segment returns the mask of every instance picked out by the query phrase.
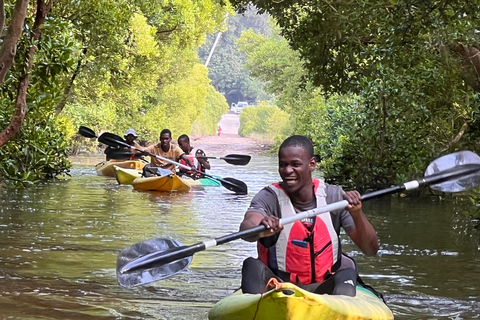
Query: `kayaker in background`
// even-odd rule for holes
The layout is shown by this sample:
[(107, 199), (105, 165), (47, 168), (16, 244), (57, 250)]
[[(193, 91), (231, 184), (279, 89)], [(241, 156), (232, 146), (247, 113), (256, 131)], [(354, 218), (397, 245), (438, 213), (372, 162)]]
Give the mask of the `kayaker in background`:
[[(177, 141), (179, 146), (188, 158), (193, 162), (194, 166), (197, 170), (204, 173), (206, 169), (210, 170), (211, 168), (210, 164), (207, 159), (201, 157), (207, 157), (204, 151), (200, 149), (196, 149), (190, 145), (190, 139), (188, 135), (184, 134), (178, 137)], [(187, 170), (183, 168), (179, 169), (180, 174), (186, 175), (191, 177), (195, 179), (202, 178), (202, 175), (199, 173), (191, 170)], [(182, 159), (180, 163), (187, 165), (187, 163)]]
[[(143, 149), (142, 145), (141, 147), (137, 142), (134, 141), (138, 138), (138, 136), (133, 128), (131, 128), (127, 130), (124, 136), (126, 143), (135, 148), (139, 149)], [(133, 149), (129, 149), (133, 152), (135, 152), (135, 150)]]
[[(268, 229), (263, 232), (246, 240), (252, 242), (257, 241), (258, 259), (248, 258), (243, 262), (241, 288), (244, 293), (264, 293), (268, 282), (272, 278), (285, 282), (291, 282), (309, 291), (322, 294), (340, 294), (355, 297), (357, 278), (361, 284), (355, 261), (341, 252), (339, 235), (341, 226), (353, 241), (365, 254), (375, 255), (379, 247), (376, 232), (362, 211), (361, 195), (356, 191), (345, 191), (340, 187), (329, 185), (318, 179), (312, 179), (312, 173), (316, 167), (316, 160), (312, 143), (307, 137), (295, 135), (288, 138), (281, 144), (278, 154), (280, 182), (271, 184), (258, 192), (252, 200), (240, 226), (240, 231), (263, 225)], [(298, 213), (346, 199), (349, 204), (346, 210), (334, 211), (288, 225), (280, 225), (279, 218), (285, 218)]]
[[(126, 143), (134, 148), (135, 148), (142, 150), (145, 149), (136, 142), (135, 141), (138, 137), (138, 136), (133, 128), (129, 128), (126, 132), (124, 136)], [(130, 148), (126, 148), (131, 152), (132, 152), (132, 156), (130, 158), (131, 160), (135, 160), (140, 158), (142, 157), (142, 153), (140, 153), (134, 149)]]
[[(136, 160), (142, 158), (142, 153), (139, 153), (135, 150), (130, 148), (119, 146), (115, 147), (109, 146), (103, 151), (106, 155), (106, 160), (108, 161), (112, 159), (119, 160)], [(138, 138), (137, 134), (136, 134), (135, 130), (130, 128), (126, 132), (124, 136), (125, 142), (131, 146), (142, 150), (144, 148), (137, 144), (134, 140)]]
[[(144, 155), (148, 155), (148, 152), (171, 160), (177, 162), (180, 160), (184, 160), (190, 167), (194, 168), (194, 164), (187, 156), (181, 148), (172, 144), (171, 131), (168, 129), (162, 129), (160, 136), (160, 143), (146, 147)], [(159, 159), (155, 157), (151, 156), (151, 162), (149, 167), (148, 165), (145, 167), (167, 169), (174, 173), (176, 172), (176, 165), (166, 161)], [(146, 171), (144, 167), (144, 173)], [(148, 171), (146, 175), (148, 177)]]

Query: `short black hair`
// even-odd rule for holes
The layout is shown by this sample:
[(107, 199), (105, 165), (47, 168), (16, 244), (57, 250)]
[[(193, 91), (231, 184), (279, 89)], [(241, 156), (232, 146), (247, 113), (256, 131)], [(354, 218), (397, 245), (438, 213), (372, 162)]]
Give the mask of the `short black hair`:
[(160, 139), (162, 135), (168, 133), (171, 139), (172, 136), (171, 131), (168, 129), (163, 129), (160, 134)]
[(184, 134), (183, 134), (179, 136), (177, 140), (178, 141), (184, 140), (189, 143), (190, 143), (190, 140), (188, 135)]
[(312, 141), (308, 138), (304, 136), (300, 135), (293, 135), (283, 141), (279, 148), (278, 154), (279, 153), (280, 155), (280, 152), (283, 148), (292, 146), (296, 146), (301, 147), (306, 151), (307, 151), (309, 158), (315, 157), (314, 156), (314, 150)]

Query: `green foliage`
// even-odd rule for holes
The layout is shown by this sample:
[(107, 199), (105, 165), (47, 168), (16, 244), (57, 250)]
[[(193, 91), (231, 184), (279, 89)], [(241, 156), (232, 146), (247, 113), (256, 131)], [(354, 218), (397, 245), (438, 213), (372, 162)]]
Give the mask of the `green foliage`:
[[(65, 139), (75, 152), (84, 141), (75, 134), (77, 128), (81, 125), (89, 126), (97, 132), (107, 130), (121, 134), (129, 127), (134, 127), (144, 140), (157, 140), (159, 131), (165, 127), (170, 127), (177, 135), (190, 132), (192, 123), (207, 105), (207, 97), (212, 95), (206, 68), (198, 63), (197, 48), (205, 41), (207, 33), (212, 32), (222, 23), (225, 13), (232, 11), (228, 3), (220, 4), (211, 0), (175, 0), (171, 1), (143, 0), (138, 1), (124, 0), (115, 1), (99, 0), (89, 0), (72, 3), (68, 0), (60, 0), (55, 2), (42, 29), (42, 36), (37, 44), (37, 50), (33, 63), (27, 100), (28, 109), (25, 121), (19, 134), (2, 149), (2, 161), (0, 171), (7, 177), (27, 182), (36, 181), (68, 170)], [(31, 13), (26, 19), (25, 34), (18, 46), (15, 64), (0, 90), (0, 100), (4, 107), (0, 112), (0, 125), (5, 128), (13, 114), (18, 82), (25, 64), (25, 53), (29, 45), (28, 37), (34, 17)], [(217, 115), (203, 119), (204, 125), (213, 127), (218, 121)], [(210, 103), (212, 110), (218, 110), (220, 103)], [(63, 105), (67, 105), (56, 120), (54, 114), (62, 111)], [(7, 6), (7, 18), (13, 7)]]
[[(257, 33), (251, 29), (243, 32), (237, 42), (240, 52), (246, 53), (247, 59), (244, 66), (250, 71), (250, 75), (258, 79), (264, 83), (264, 90), (268, 93), (276, 97), (278, 106), (285, 109), (290, 105), (296, 104), (301, 87), (301, 80), (305, 73), (300, 59), (297, 53), (289, 48), (287, 41), (283, 38), (276, 36), (267, 37)], [(273, 31), (278, 31), (274, 27)]]
[[(440, 155), (462, 149), (478, 149), (480, 105), (477, 92), (479, 88), (476, 76), (468, 73), (471, 68), (470, 62), (463, 62), (459, 57), (459, 49), (475, 52), (478, 42), (478, 16), (475, 9), (480, 3), (443, 2), (431, 1), (359, 2), (353, 7), (350, 2), (338, 1), (320, 2), (308, 5), (289, 2), (264, 1), (257, 3), (260, 12), (268, 12), (275, 18), (285, 39), (274, 37), (267, 38), (247, 31), (238, 42), (248, 58), (247, 65), (252, 73), (267, 84), (265, 88), (275, 94), (280, 106), (290, 114), (295, 121), (295, 132), (311, 137), (323, 159), (322, 166), (328, 179), (361, 189), (381, 188), (422, 174), (429, 162)], [(246, 5), (244, 1), (234, 1), (234, 5)], [(286, 48), (287, 41), (296, 52)]]
[[(358, 84), (365, 76), (375, 79), (378, 72), (376, 65), (380, 63), (396, 71), (406, 71), (428, 61), (443, 61), (445, 67), (449, 68), (448, 62), (458, 60), (455, 53), (449, 51), (449, 45), (456, 43), (473, 44), (478, 43), (478, 35), (476, 31), (479, 17), (476, 13), (480, 2), (448, 1), (429, 0), (425, 1), (392, 1), (388, 2), (368, 1), (359, 2), (354, 5), (347, 1), (316, 2), (309, 5), (293, 2), (280, 2), (267, 0), (256, 3), (260, 12), (268, 12), (276, 20), (282, 31), (282, 35), (288, 40), (294, 50), (300, 53), (309, 71), (309, 75), (316, 85), (320, 85), (328, 92), (359, 92)], [(237, 6), (246, 6), (249, 1), (235, 0), (231, 2)]]
[(225, 98), (222, 94), (218, 92), (211, 86), (208, 89), (208, 94), (206, 102), (206, 106), (200, 110), (198, 115), (193, 124), (192, 129), (192, 135), (198, 135), (196, 136), (207, 135), (215, 135), (217, 128), (217, 123), (221, 120), (221, 116), (228, 111), (229, 108)]
[(56, 121), (55, 115), (52, 112), (40, 119), (30, 116), (25, 119), (24, 125), (17, 135), (0, 149), (0, 175), (9, 180), (10, 183), (15, 186), (26, 186), (47, 178), (52, 178), (60, 174), (67, 173), (71, 165), (67, 158), (69, 152), (67, 144), (63, 133), (64, 129), (61, 124)]
[[(257, 15), (255, 9), (251, 8), (242, 14), (231, 16), (226, 18), (227, 28), (222, 33), (219, 41), (215, 49), (208, 66), (209, 72), (209, 77), (212, 81), (212, 85), (220, 92), (224, 94), (229, 105), (250, 99), (259, 100), (270, 98), (263, 90), (263, 82), (250, 76), (248, 72), (244, 67), (246, 59), (245, 55), (239, 51), (236, 42), (243, 31), (251, 29), (258, 33), (266, 35), (270, 34), (270, 27), (267, 15)], [(207, 37), (205, 44), (199, 49), (199, 56), (201, 61), (205, 62), (214, 44), (217, 34), (212, 34)]]
[(191, 73), (184, 79), (166, 86), (162, 87), (156, 95), (156, 106), (147, 111), (144, 122), (147, 124), (143, 132), (147, 138), (154, 140), (158, 140), (160, 132), (163, 128), (169, 128), (172, 132), (173, 139), (182, 134), (190, 134), (193, 121), (197, 118), (200, 109), (205, 107), (208, 91), (208, 85), (207, 70), (202, 66), (197, 64), (192, 68)]
[(240, 123), (239, 134), (242, 136), (249, 136), (254, 134), (268, 140), (272, 140), (278, 137), (286, 137), (292, 132), (292, 128), (289, 115), (284, 111), (280, 109), (276, 106), (270, 105), (267, 103), (261, 103), (257, 106), (251, 106), (243, 109), (240, 115)]
[[(65, 109), (65, 115), (72, 118), (75, 126), (86, 125), (98, 132), (105, 130), (122, 135), (127, 128), (135, 128), (141, 141), (157, 141), (160, 131), (164, 128), (169, 128), (175, 137), (184, 133), (190, 134), (193, 122), (207, 106), (207, 98), (210, 94), (210, 86), (206, 68), (199, 64), (196, 50), (205, 40), (206, 34), (213, 31), (223, 20), (225, 12), (230, 10), (228, 6), (222, 8), (218, 3), (210, 0), (178, 0), (173, 2), (151, 1), (126, 1), (132, 10), (126, 12), (115, 4), (106, 6), (109, 12), (105, 14), (112, 19), (118, 17), (116, 29), (111, 29), (110, 21), (97, 21), (97, 12), (86, 12), (81, 17), (72, 12), (73, 16), (77, 17), (78, 31), (87, 30), (94, 19), (97, 24), (96, 37), (85, 39), (80, 32), (75, 36), (87, 47), (86, 55), (81, 57), (84, 66), (75, 83), (74, 90)], [(203, 118), (203, 125), (210, 127), (215, 126), (219, 119), (213, 116)], [(103, 48), (103, 42), (99, 40), (101, 35), (108, 38), (111, 48)], [(106, 56), (104, 50), (108, 50), (112, 54)], [(101, 48), (97, 49), (97, 40)]]
[[(63, 85), (66, 79), (66, 75), (71, 69), (75, 62), (73, 54), (77, 49), (68, 32), (69, 24), (59, 20), (47, 19), (42, 29), (43, 33), (38, 45), (31, 72), (27, 98), (27, 110), (24, 122), (20, 130), (14, 138), (0, 148), (0, 175), (16, 185), (27, 185), (46, 178), (51, 178), (57, 175), (68, 172), (70, 165), (67, 158), (68, 154), (68, 148), (65, 137), (66, 127), (56, 119), (54, 112), (56, 104), (61, 100)], [(17, 87), (24, 69), (21, 66), (26, 64), (25, 55), (28, 45), (28, 38), (22, 38), (19, 44), (14, 66), (10, 71), (1, 88), (0, 95), (0, 102), (5, 108), (0, 109), (0, 127), (5, 128), (11, 120), (15, 106)], [(28, 25), (32, 23), (33, 17), (29, 16), (27, 20)], [(27, 35), (29, 29), (25, 28)]]

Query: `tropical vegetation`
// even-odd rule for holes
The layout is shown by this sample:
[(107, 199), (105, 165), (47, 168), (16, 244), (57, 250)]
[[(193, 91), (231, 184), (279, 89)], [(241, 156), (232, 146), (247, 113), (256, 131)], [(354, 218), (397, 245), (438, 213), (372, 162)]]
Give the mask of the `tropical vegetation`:
[(209, 76), (215, 89), (224, 95), (229, 105), (242, 101), (256, 101), (272, 99), (263, 89), (263, 82), (257, 77), (252, 76), (245, 67), (246, 57), (244, 53), (239, 51), (237, 42), (243, 32), (249, 30), (261, 35), (268, 36), (271, 34), (271, 28), (269, 22), (269, 18), (267, 14), (259, 15), (254, 7), (249, 6), (247, 10), (242, 14), (226, 17), (227, 29), (216, 34), (209, 34), (205, 43), (199, 50), (199, 57), (208, 64)]
[[(134, 123), (141, 140), (157, 140), (160, 129), (168, 127), (177, 135), (184, 133), (213, 134), (221, 114), (227, 111), (232, 96), (271, 101), (242, 114), (241, 134), (248, 135), (254, 131), (281, 136), (294, 132), (312, 137), (327, 179), (366, 189), (383, 187), (419, 175), (431, 160), (445, 153), (467, 148), (478, 151), (480, 103), (478, 12), (480, 1), (373, 1), (281, 2), (270, 0), (255, 2), (260, 14), (270, 14), (273, 20), (264, 15), (257, 21), (249, 12), (244, 16), (235, 15), (229, 3), (209, 0), (119, 0), (51, 1), (6, 0), (0, 13), (0, 25), (8, 26), (2, 31), (0, 55), (0, 97), (3, 107), (0, 111), (0, 175), (25, 185), (69, 170), (67, 155), (86, 143), (75, 133), (81, 124), (99, 133), (105, 130), (121, 134)], [(222, 32), (220, 43), (208, 69), (203, 65), (218, 32)], [(249, 1), (233, 0), (235, 8), (247, 8)], [(286, 124), (274, 128), (273, 123)], [(256, 121), (266, 115), (263, 122)]]
[[(362, 1), (291, 2), (267, 0), (256, 3), (260, 13), (269, 13), (275, 20), (281, 36), (266, 37), (246, 32), (243, 36), (242, 45), (247, 54), (250, 71), (266, 83), (266, 90), (277, 95), (278, 105), (293, 117), (294, 132), (311, 137), (321, 158), (326, 177), (346, 185), (353, 185), (365, 189), (382, 187), (420, 175), (431, 160), (443, 154), (462, 149), (478, 150), (479, 126), (478, 116), (480, 111), (478, 70), (480, 66), (478, 51), (479, 1)], [(246, 6), (248, 1), (234, 0), (236, 7)]]
[(75, 132), (81, 124), (99, 133), (104, 130), (121, 134), (132, 125), (143, 140), (156, 140), (161, 129), (168, 127), (177, 135), (184, 133), (190, 134), (193, 126), (197, 131), (213, 134), (221, 114), (228, 109), (227, 101), (211, 85), (207, 70), (199, 61), (197, 50), (204, 43), (207, 34), (223, 30), (225, 14), (234, 14), (227, 2), (222, 4), (209, 0), (138, 1), (124, 0), (111, 1), (103, 0), (70, 1), (66, 0), (49, 1), (7, 0), (0, 3), (0, 26), (6, 25), (0, 51), (0, 97), (3, 107), (0, 112), (0, 176), (24, 185), (68, 171), (70, 164), (67, 159), (71, 146), (74, 153), (82, 142)]

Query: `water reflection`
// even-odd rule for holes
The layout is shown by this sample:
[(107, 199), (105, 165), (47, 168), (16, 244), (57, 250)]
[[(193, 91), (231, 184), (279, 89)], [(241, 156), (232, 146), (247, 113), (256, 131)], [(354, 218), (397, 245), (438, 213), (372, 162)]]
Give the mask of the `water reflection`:
[[(116, 282), (115, 267), (118, 252), (125, 247), (144, 240), (157, 237), (177, 240), (188, 245), (238, 231), (238, 225), (253, 195), (265, 185), (278, 179), (274, 160), (267, 157), (254, 157), (247, 167), (237, 167), (218, 161), (212, 173), (224, 177), (233, 177), (248, 183), (249, 195), (235, 195), (223, 187), (195, 187), (188, 193), (174, 193), (136, 192), (129, 186), (119, 186), (113, 178), (96, 176), (93, 166), (78, 166), (73, 170), (71, 179), (47, 183), (28, 190), (0, 190), (0, 313), (2, 319), (206, 319), (206, 313), (214, 303), (232, 292), (240, 283), (240, 264), (247, 256), (256, 254), (254, 244), (236, 241), (196, 254), (189, 268), (171, 278), (132, 289), (121, 288)], [(397, 319), (480, 319), (480, 273), (479, 234), (464, 216), (456, 212), (456, 205), (428, 198), (416, 199), (392, 199), (371, 200), (365, 204), (365, 211), (377, 230), (382, 244), (379, 257), (364, 257), (347, 237), (342, 237), (343, 249), (357, 260), (362, 276), (366, 282), (383, 292)]]

